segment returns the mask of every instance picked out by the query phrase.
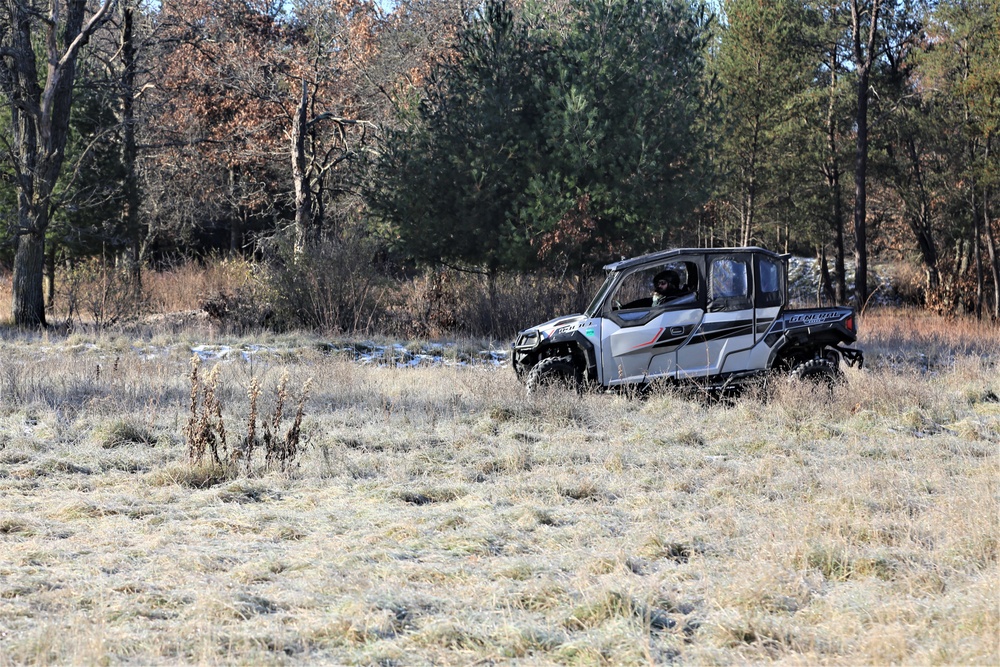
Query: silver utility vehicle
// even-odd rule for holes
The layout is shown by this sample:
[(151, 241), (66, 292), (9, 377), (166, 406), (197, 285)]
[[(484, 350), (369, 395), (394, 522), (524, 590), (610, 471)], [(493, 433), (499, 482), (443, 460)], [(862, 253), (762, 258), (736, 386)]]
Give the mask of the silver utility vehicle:
[(672, 249), (605, 265), (608, 275), (603, 285), (584, 313), (560, 317), (520, 332), (512, 346), (512, 366), (530, 393), (546, 384), (603, 388), (643, 385), (653, 382), (695, 382), (706, 388), (723, 391), (772, 371), (831, 383), (841, 375), (840, 363), (863, 365), (862, 351), (849, 347), (857, 338), (855, 311), (845, 307), (788, 309), (787, 256), (756, 247), (705, 249)]

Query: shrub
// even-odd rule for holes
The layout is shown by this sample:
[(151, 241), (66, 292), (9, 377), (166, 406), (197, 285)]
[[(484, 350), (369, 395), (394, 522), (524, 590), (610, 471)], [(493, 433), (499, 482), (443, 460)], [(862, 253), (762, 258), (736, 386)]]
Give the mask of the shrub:
[(513, 337), (517, 331), (559, 315), (582, 311), (599, 285), (598, 278), (584, 279), (576, 283), (543, 274), (504, 273), (493, 276), (443, 269), (426, 272), (398, 286), (395, 301), (389, 305), (392, 334), (409, 337), (434, 337), (451, 334), (505, 339)]
[(320, 330), (326, 332), (373, 332), (382, 324), (388, 279), (375, 266), (381, 249), (375, 240), (359, 231), (348, 232), (337, 239), (316, 244), (297, 254), (289, 238), (277, 237), (269, 249), (271, 268), (266, 279), (274, 299), (276, 321), (286, 326)]
[(140, 282), (128, 267), (113, 265), (99, 258), (91, 258), (77, 263), (65, 273), (59, 292), (57, 305), (65, 312), (67, 322), (72, 323), (75, 318), (82, 324), (91, 324), (99, 330), (136, 319), (148, 310), (149, 299)]
[(274, 310), (266, 297), (262, 293), (261, 284), (248, 284), (237, 287), (234, 291), (218, 291), (211, 294), (200, 303), (200, 309), (204, 311), (214, 323), (220, 326), (224, 331), (241, 335), (250, 332), (258, 331), (269, 326), (274, 316)]

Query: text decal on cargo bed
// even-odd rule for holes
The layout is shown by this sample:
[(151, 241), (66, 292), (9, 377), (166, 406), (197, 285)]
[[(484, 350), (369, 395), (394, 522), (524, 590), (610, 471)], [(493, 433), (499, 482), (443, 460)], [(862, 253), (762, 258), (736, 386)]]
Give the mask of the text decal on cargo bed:
[(807, 325), (827, 322), (833, 320), (842, 319), (843, 313), (836, 311), (826, 311), (828, 312), (795, 314), (787, 315), (785, 319), (789, 325), (796, 324), (802, 324)]

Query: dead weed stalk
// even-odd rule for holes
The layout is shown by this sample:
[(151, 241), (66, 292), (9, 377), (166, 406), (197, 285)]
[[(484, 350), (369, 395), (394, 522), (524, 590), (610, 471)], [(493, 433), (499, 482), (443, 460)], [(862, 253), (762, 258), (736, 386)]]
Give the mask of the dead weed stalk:
[(252, 378), (247, 393), (249, 404), (249, 414), (245, 436), (238, 439), (238, 444), (230, 448), (218, 389), (220, 365), (214, 366), (202, 380), (200, 372), (200, 358), (196, 355), (191, 359), (189, 417), (184, 431), (189, 461), (194, 466), (208, 465), (225, 469), (231, 477), (242, 473), (251, 477), (254, 473), (253, 461), (255, 450), (264, 449), (264, 470), (287, 471), (292, 468), (301, 449), (301, 425), (312, 379), (307, 380), (297, 398), (297, 408), (292, 423), (281, 436), (285, 405), (289, 401), (288, 376), (287, 371), (281, 378), (277, 388), (275, 408), (269, 418), (261, 419), (259, 405), (262, 391), (259, 379)]

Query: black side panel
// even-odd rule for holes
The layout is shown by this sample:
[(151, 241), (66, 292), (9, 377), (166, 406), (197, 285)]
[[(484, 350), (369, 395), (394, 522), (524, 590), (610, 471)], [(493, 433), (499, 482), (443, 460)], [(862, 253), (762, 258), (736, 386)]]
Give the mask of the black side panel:
[(823, 308), (786, 311), (775, 325), (774, 331), (785, 329), (785, 338), (798, 345), (814, 344), (819, 345), (835, 345), (841, 343), (852, 343), (856, 341), (856, 333), (846, 325), (854, 313), (852, 309), (844, 307)]

